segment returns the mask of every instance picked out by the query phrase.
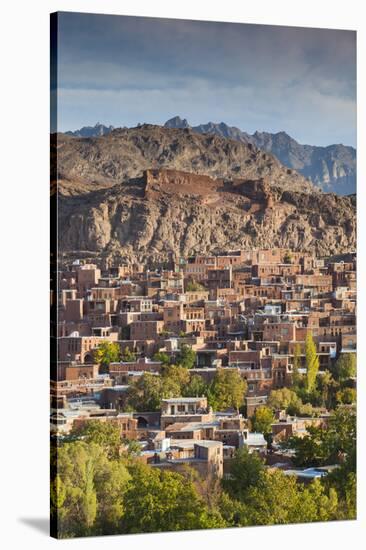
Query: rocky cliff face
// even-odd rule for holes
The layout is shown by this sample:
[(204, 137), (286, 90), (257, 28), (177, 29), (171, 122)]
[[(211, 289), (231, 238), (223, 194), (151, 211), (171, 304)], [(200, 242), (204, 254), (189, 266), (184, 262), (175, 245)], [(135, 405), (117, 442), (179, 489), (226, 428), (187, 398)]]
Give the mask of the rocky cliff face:
[(287, 247), (298, 250), (314, 251), (321, 256), (355, 250), (356, 236), (355, 203), (353, 197), (341, 197), (333, 194), (309, 193), (273, 183), (269, 177), (245, 178), (218, 178), (179, 171), (152, 168), (139, 177), (128, 179), (109, 188), (76, 195), (64, 194), (59, 195), (59, 207), (60, 251), (66, 253), (98, 254), (107, 257), (121, 258), (151, 264), (167, 260), (173, 256), (187, 256), (194, 253), (210, 253), (239, 248), (268, 247)]

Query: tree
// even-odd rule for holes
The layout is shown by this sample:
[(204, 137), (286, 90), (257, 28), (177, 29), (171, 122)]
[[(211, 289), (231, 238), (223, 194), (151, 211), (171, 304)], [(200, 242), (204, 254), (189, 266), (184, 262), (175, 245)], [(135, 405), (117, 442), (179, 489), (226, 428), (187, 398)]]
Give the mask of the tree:
[(160, 409), (162, 399), (177, 397), (187, 394), (187, 388), (189, 388), (190, 378), (190, 373), (188, 369), (180, 365), (167, 365), (163, 368), (161, 376), (157, 376), (146, 372), (136, 380), (132, 382), (128, 390), (127, 400), (126, 405), (129, 409), (137, 411), (156, 411)]
[(285, 264), (291, 264), (292, 262), (292, 257), (290, 253), (291, 252), (286, 252), (284, 256), (283, 260)]
[(162, 377), (154, 375), (151, 373), (145, 372), (138, 379), (133, 381), (128, 388), (127, 401), (127, 405), (136, 411), (156, 411), (160, 409), (162, 394)]
[(78, 441), (64, 444), (57, 450), (57, 461), (53, 468), (57, 475), (51, 482), (51, 511), (52, 517), (58, 521), (59, 534), (62, 538), (69, 537), (118, 532), (118, 527), (123, 511), (123, 495), (129, 479), (129, 474), (123, 463), (115, 460), (109, 460), (105, 451), (100, 445), (83, 441)]
[(121, 357), (121, 361), (126, 362), (135, 362), (136, 360), (136, 354), (133, 352), (127, 347), (126, 347), (123, 352), (122, 356)]
[(189, 345), (185, 344), (183, 344), (180, 349), (176, 357), (176, 363), (185, 368), (190, 369), (194, 367), (196, 362), (196, 353)]
[(207, 398), (208, 392), (208, 387), (201, 376), (196, 374), (191, 377), (188, 385), (182, 388), (182, 395), (188, 397), (197, 397), (206, 396)]
[(141, 453), (142, 447), (139, 441), (132, 439), (126, 439), (122, 442), (127, 446), (127, 456), (131, 457), (132, 456), (139, 456)]
[(93, 461), (91, 457), (89, 457), (86, 462), (85, 467), (85, 478), (83, 494), (82, 503), (84, 524), (88, 530), (93, 526), (96, 516), (97, 510), (97, 497), (94, 485), (94, 468)]
[(350, 466), (350, 470), (355, 472), (356, 454), (356, 415), (354, 410), (344, 407), (338, 407), (328, 421), (328, 426), (310, 426), (306, 427), (308, 434), (302, 437), (294, 436), (289, 439), (286, 444), (287, 447), (295, 450), (295, 456), (294, 460), (297, 465), (309, 466), (313, 466), (338, 463), (343, 463), (346, 459)]
[(266, 436), (272, 433), (272, 425), (275, 419), (273, 412), (269, 407), (265, 406), (261, 406), (256, 408), (255, 413), (251, 419), (253, 431), (257, 432), (262, 433)]
[(299, 466), (317, 466), (327, 464), (329, 461), (330, 451), (328, 446), (326, 429), (320, 426), (307, 426), (307, 433), (304, 437), (294, 436), (290, 437), (284, 444), (287, 448), (295, 450), (295, 456), (293, 459), (294, 463)]
[(154, 361), (161, 362), (163, 366), (169, 365), (170, 363), (170, 357), (167, 353), (160, 351), (154, 354), (153, 359)]
[(272, 408), (277, 411), (283, 409), (290, 414), (299, 414), (300, 409), (302, 405), (302, 401), (298, 396), (295, 391), (291, 390), (288, 388), (283, 388), (271, 391), (267, 403), (268, 407)]
[(341, 404), (354, 404), (356, 401), (356, 390), (353, 388), (347, 388), (347, 387), (338, 391), (336, 395), (337, 401)]
[(167, 395), (167, 397), (177, 397), (182, 395), (183, 388), (187, 387), (189, 383), (190, 379), (190, 374), (188, 369), (182, 366), (178, 365), (168, 365), (164, 370), (162, 376), (163, 389), (163, 393), (168, 394), (169, 392), (169, 388), (171, 386), (173, 395)]
[(313, 389), (314, 389), (317, 375), (319, 370), (319, 359), (316, 351), (316, 347), (311, 332), (308, 332), (306, 338), (305, 346), (306, 364), (307, 371), (306, 376), (306, 389), (309, 394)]
[(317, 379), (317, 389), (319, 392), (321, 399), (321, 405), (329, 409), (334, 408), (336, 404), (336, 395), (339, 388), (339, 382), (335, 381), (330, 371), (326, 370), (323, 374), (318, 374)]
[(74, 426), (71, 432), (71, 435), (84, 440), (89, 443), (93, 443), (102, 447), (106, 452), (108, 457), (117, 457), (119, 454), (119, 449), (121, 444), (120, 427), (117, 425), (109, 421), (103, 422), (96, 420), (86, 420), (81, 426)]
[(287, 476), (279, 470), (269, 470), (261, 472), (257, 484), (249, 489), (245, 497), (245, 514), (242, 520), (244, 525), (269, 525), (319, 521), (335, 519), (337, 504), (337, 496), (334, 490), (327, 493), (319, 481), (312, 482), (308, 487), (300, 486), (297, 482), (295, 476)]
[(336, 375), (338, 379), (342, 382), (346, 381), (348, 379), (352, 378), (356, 376), (356, 354), (352, 353), (348, 353), (346, 354), (341, 354), (336, 363), (335, 368)]
[(256, 454), (249, 454), (245, 449), (239, 449), (234, 457), (228, 478), (223, 480), (224, 492), (220, 500), (220, 511), (222, 516), (228, 524), (237, 526), (282, 524), (299, 522), (324, 521), (338, 518), (338, 501), (337, 494), (334, 488), (324, 486), (318, 479), (306, 486), (297, 483), (295, 476), (287, 476), (278, 470), (266, 470), (262, 461)]
[(236, 452), (230, 466), (230, 476), (226, 479), (223, 480), (224, 489), (228, 491), (229, 495), (235, 499), (244, 500), (245, 494), (251, 486), (255, 486), (258, 482), (260, 475), (264, 470), (264, 464), (262, 459), (255, 453), (250, 454), (245, 447), (240, 447)]
[(188, 369), (179, 365), (166, 365), (163, 369), (161, 377), (161, 399), (165, 399), (174, 397), (178, 397), (182, 396), (183, 388), (187, 387), (190, 379), (190, 375)]
[(299, 343), (296, 343), (294, 351), (293, 367), (292, 380), (292, 384), (295, 388), (299, 383), (301, 379), (301, 375), (299, 373), (299, 369), (301, 366), (301, 347)]
[(132, 480), (125, 497), (125, 513), (122, 526), (125, 533), (141, 533), (222, 527), (226, 524), (218, 514), (210, 513), (195, 489), (193, 483), (181, 474), (152, 468), (141, 463), (134, 463), (130, 468)]
[(101, 372), (108, 372), (109, 366), (111, 362), (118, 362), (120, 359), (120, 349), (118, 343), (114, 342), (104, 341), (99, 344), (99, 345), (95, 352), (95, 361), (99, 364), (101, 368)]
[(204, 291), (205, 289), (205, 287), (199, 283), (195, 281), (189, 281), (186, 286), (186, 290), (187, 292), (196, 291)]
[(215, 410), (224, 410), (232, 407), (238, 411), (240, 407), (244, 402), (245, 395), (247, 390), (247, 383), (236, 369), (219, 368), (216, 373), (211, 386), (208, 392), (209, 403), (213, 408)]

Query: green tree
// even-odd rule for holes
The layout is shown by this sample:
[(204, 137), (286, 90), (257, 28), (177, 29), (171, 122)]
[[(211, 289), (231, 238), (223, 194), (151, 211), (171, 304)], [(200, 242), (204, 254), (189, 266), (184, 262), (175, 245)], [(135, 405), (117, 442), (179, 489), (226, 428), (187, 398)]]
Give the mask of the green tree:
[(356, 354), (352, 353), (347, 353), (345, 354), (341, 354), (336, 363), (335, 368), (336, 375), (338, 379), (342, 382), (348, 379), (356, 376)]
[(108, 460), (110, 461), (96, 463), (94, 480), (97, 497), (97, 515), (94, 530), (95, 534), (117, 534), (121, 532), (121, 523), (125, 510), (124, 495), (128, 487), (131, 478), (127, 468), (124, 462), (120, 460)]
[(322, 373), (318, 374), (316, 382), (318, 391), (321, 398), (321, 405), (329, 409), (333, 408), (336, 404), (336, 394), (339, 387), (339, 382), (335, 381), (330, 371), (328, 369)]
[(179, 386), (179, 390), (182, 391), (182, 388), (188, 385), (190, 380), (190, 373), (188, 369), (182, 366), (178, 365), (169, 365), (164, 368), (162, 375), (163, 381), (171, 379)]
[(182, 388), (182, 395), (188, 397), (197, 397), (206, 396), (207, 398), (208, 392), (208, 387), (201, 376), (194, 374), (190, 379), (188, 385)]
[(198, 291), (204, 291), (205, 289), (205, 287), (199, 283), (195, 281), (189, 281), (186, 286), (186, 290), (187, 292)]
[(336, 395), (336, 398), (339, 404), (354, 404), (356, 401), (356, 391), (354, 388), (350, 388), (346, 387), (338, 391)]
[(86, 420), (81, 426), (73, 426), (71, 433), (71, 435), (84, 440), (89, 443), (94, 443), (102, 447), (107, 453), (108, 457), (117, 457), (119, 454), (119, 449), (121, 444), (120, 427), (116, 424), (107, 421), (103, 422), (96, 420)]
[(284, 256), (283, 260), (285, 264), (291, 264), (292, 262), (292, 254), (291, 256), (290, 252), (286, 252)]
[(295, 391), (291, 390), (288, 388), (282, 388), (280, 389), (271, 391), (267, 403), (268, 407), (272, 408), (277, 411), (281, 410), (285, 410), (290, 414), (299, 414), (300, 409), (302, 405), (302, 401), (298, 396)]
[(142, 447), (140, 442), (136, 440), (130, 439), (132, 440), (126, 440), (125, 443), (127, 443), (128, 448), (127, 449), (127, 454), (130, 456), (139, 456), (141, 453)]
[(301, 380), (301, 376), (299, 372), (299, 370), (301, 366), (301, 347), (299, 343), (296, 343), (294, 351), (293, 367), (292, 378), (292, 384), (295, 388), (296, 387), (298, 386)]
[(220, 512), (228, 525), (244, 526), (255, 525), (268, 525), (330, 520), (338, 518), (338, 500), (336, 490), (331, 487), (325, 487), (318, 479), (306, 486), (297, 483), (295, 476), (287, 476), (278, 470), (265, 469), (262, 460), (256, 455), (240, 449), (234, 458), (230, 471), (230, 476), (222, 481), (225, 491), (220, 500)]
[(346, 460), (349, 464), (349, 470), (355, 472), (356, 452), (356, 415), (354, 410), (343, 407), (338, 407), (328, 421), (328, 426), (307, 426), (307, 435), (301, 437), (295, 436), (291, 437), (285, 445), (289, 448), (295, 450), (295, 456), (294, 460), (296, 464), (306, 466), (312, 466), (339, 463), (343, 463)]
[(179, 365), (170, 365), (165, 367), (162, 376), (162, 397), (165, 398), (179, 397), (182, 396), (183, 388), (187, 387), (189, 383), (190, 377), (189, 370), (186, 368)]
[(176, 357), (176, 363), (185, 368), (190, 369), (194, 367), (196, 363), (196, 353), (189, 345), (185, 344), (183, 344), (180, 349)]
[(156, 411), (160, 409), (161, 401), (163, 392), (162, 377), (154, 375), (151, 373), (145, 372), (129, 385), (127, 397), (127, 405), (136, 411)]
[(91, 457), (89, 457), (86, 462), (85, 467), (85, 478), (83, 494), (82, 502), (83, 516), (84, 523), (87, 529), (91, 528), (95, 522), (97, 510), (97, 497), (94, 485), (94, 468), (93, 461)]
[(328, 491), (319, 479), (315, 479), (312, 483), (304, 487), (300, 493), (300, 497), (298, 500), (298, 505), (297, 509), (298, 521), (305, 522), (327, 521), (337, 519), (338, 503), (338, 496), (335, 489), (330, 487)]
[(114, 342), (104, 341), (99, 344), (99, 345), (94, 354), (95, 360), (101, 367), (101, 372), (108, 372), (109, 366), (111, 362), (118, 362), (120, 359), (120, 349), (118, 343)]
[(132, 479), (125, 497), (125, 514), (123, 520), (123, 531), (127, 533), (141, 533), (222, 527), (226, 524), (218, 514), (210, 514), (194, 487), (193, 483), (188, 480), (183, 475), (150, 467), (140, 463), (134, 463), (130, 469)]
[(169, 365), (170, 363), (170, 356), (166, 353), (161, 351), (154, 353), (153, 360), (156, 361), (161, 362), (163, 366)]
[(96, 443), (89, 443), (85, 441), (77, 441), (63, 444), (57, 451), (57, 461), (54, 465), (55, 476), (50, 485), (54, 488), (51, 492), (51, 512), (53, 518), (57, 518), (59, 534), (62, 538), (117, 532), (123, 509), (123, 495), (129, 479), (129, 474), (122, 462), (108, 459), (105, 449)]
[(136, 360), (136, 354), (133, 352), (127, 347), (126, 347), (123, 352), (122, 356), (121, 357), (121, 361), (126, 362), (135, 362)]
[(323, 521), (335, 518), (337, 506), (337, 497), (335, 491), (331, 491), (329, 495), (318, 481), (313, 482), (306, 488), (299, 486), (295, 476), (287, 476), (278, 470), (269, 470), (261, 473), (257, 484), (249, 489), (245, 497), (245, 514), (242, 520), (244, 525), (269, 525), (319, 521)]
[(317, 466), (326, 464), (329, 460), (330, 450), (328, 444), (326, 430), (325, 428), (316, 426), (309, 426), (307, 429), (307, 434), (303, 437), (296, 436), (290, 437), (284, 445), (288, 448), (295, 450), (296, 454), (293, 460), (296, 465), (303, 466)]
[(222, 481), (224, 488), (233, 499), (244, 500), (246, 494), (249, 488), (256, 485), (258, 483), (260, 475), (264, 470), (264, 461), (255, 453), (250, 454), (245, 447), (240, 447), (236, 452), (230, 466), (230, 476)]
[(51, 480), (50, 487), (50, 494), (51, 516), (56, 518), (58, 513), (62, 510), (66, 497), (66, 488), (60, 476), (58, 474)]
[(314, 389), (317, 375), (319, 370), (319, 359), (316, 351), (316, 347), (311, 332), (308, 332), (306, 338), (305, 344), (306, 366), (307, 371), (306, 376), (306, 389), (309, 394), (313, 389)]
[(255, 409), (255, 413), (251, 419), (253, 431), (257, 432), (262, 433), (266, 436), (272, 433), (272, 425), (275, 419), (272, 409), (266, 406), (261, 406)]
[(245, 395), (247, 390), (247, 383), (236, 369), (219, 368), (216, 373), (208, 393), (209, 404), (213, 407), (214, 410), (224, 410), (232, 407), (238, 411), (240, 407), (244, 402)]

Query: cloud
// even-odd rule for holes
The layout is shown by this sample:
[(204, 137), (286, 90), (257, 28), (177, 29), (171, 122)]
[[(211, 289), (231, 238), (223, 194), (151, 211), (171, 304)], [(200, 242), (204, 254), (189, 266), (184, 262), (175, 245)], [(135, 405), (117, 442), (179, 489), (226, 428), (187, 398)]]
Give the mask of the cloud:
[(116, 125), (129, 125), (144, 121), (159, 123), (176, 114), (187, 117), (192, 124), (221, 120), (251, 132), (257, 129), (271, 131), (284, 130), (302, 141), (323, 144), (336, 142), (355, 143), (356, 77), (355, 50), (355, 33), (347, 31), (185, 21), (145, 18), (72, 14), (61, 14), (59, 40), (59, 119), (62, 130), (93, 123), (97, 120)]

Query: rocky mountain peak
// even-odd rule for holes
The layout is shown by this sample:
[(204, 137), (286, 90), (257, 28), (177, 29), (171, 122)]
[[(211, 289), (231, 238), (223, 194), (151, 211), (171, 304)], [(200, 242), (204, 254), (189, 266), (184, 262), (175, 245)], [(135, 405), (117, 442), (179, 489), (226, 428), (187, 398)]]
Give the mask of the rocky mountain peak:
[(183, 119), (179, 116), (175, 116), (167, 121), (164, 125), (164, 127), (169, 128), (188, 128), (190, 127), (186, 118)]

